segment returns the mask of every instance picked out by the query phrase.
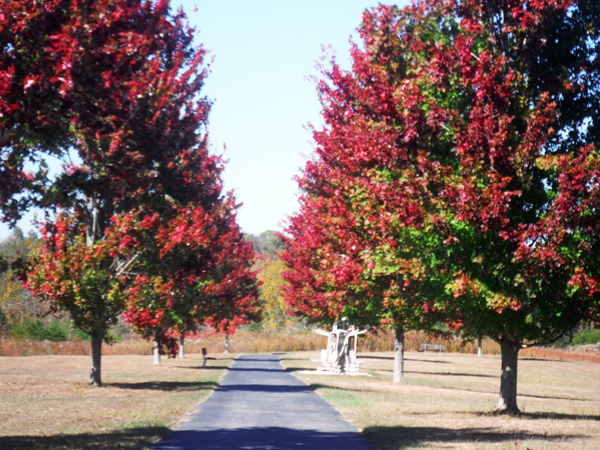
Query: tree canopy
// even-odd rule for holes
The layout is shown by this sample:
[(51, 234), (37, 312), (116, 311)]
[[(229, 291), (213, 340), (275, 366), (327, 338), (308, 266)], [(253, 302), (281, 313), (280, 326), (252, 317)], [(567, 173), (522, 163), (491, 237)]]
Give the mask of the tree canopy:
[[(235, 218), (235, 199), (222, 191), (222, 160), (208, 151), (207, 121), (210, 104), (200, 93), (206, 74), (205, 51), (194, 43), (194, 30), (188, 26), (182, 9), (172, 13), (168, 0), (52, 1), (25, 0), (3, 3), (0, 13), (0, 40), (3, 50), (0, 56), (0, 204), (5, 222), (14, 223), (32, 205), (45, 210), (42, 251), (27, 279), (28, 287), (48, 304), (48, 311), (65, 308), (71, 311), (76, 325), (92, 336), (92, 384), (100, 384), (100, 348), (107, 328), (127, 306), (129, 318), (142, 330), (169, 314), (163, 325), (183, 324), (191, 314), (174, 305), (195, 309), (195, 320), (215, 319), (222, 328), (244, 320), (244, 312), (254, 311), (254, 276), (248, 269), (253, 255), (245, 248)], [(62, 161), (62, 170), (52, 177), (45, 162), (49, 157)], [(192, 293), (210, 296), (210, 301), (197, 300)], [(238, 288), (221, 287), (236, 280)]]
[(308, 163), (299, 182), (303, 192), (300, 213), (290, 219), (283, 258), (289, 266), (287, 300), (302, 314), (334, 318), (345, 315), (362, 320), (421, 328), (443, 317), (449, 327), (471, 336), (487, 335), (499, 343), (502, 350), (502, 376), (498, 409), (517, 413), (516, 378), (518, 350), (526, 346), (546, 344), (555, 340), (598, 311), (599, 180), (598, 125), (598, 52), (600, 8), (594, 1), (449, 1), (423, 0), (405, 8), (381, 6), (365, 13), (359, 30), (363, 45), (352, 48), (353, 69), (344, 72), (333, 60), (317, 84), (325, 127), (314, 131), (317, 155)]

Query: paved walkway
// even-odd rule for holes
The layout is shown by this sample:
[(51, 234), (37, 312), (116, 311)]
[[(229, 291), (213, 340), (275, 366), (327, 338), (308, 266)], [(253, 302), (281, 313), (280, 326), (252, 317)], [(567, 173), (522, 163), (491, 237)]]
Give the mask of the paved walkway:
[(222, 384), (185, 422), (175, 429), (171, 436), (154, 447), (155, 450), (229, 450), (236, 449), (287, 450), (291, 449), (330, 450), (369, 450), (355, 427), (343, 419), (336, 410), (296, 378), (282, 368), (276, 355), (245, 355), (238, 358), (224, 377)]

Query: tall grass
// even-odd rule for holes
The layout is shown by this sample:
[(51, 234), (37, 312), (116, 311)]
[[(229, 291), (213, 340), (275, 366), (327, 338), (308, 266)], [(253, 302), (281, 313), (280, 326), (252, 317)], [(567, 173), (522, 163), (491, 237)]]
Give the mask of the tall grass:
[[(230, 353), (267, 353), (305, 351), (317, 351), (326, 347), (327, 338), (313, 333), (277, 333), (238, 331), (230, 339)], [(37, 341), (14, 338), (0, 338), (0, 356), (74, 355), (90, 355), (90, 343), (80, 340), (61, 342)], [(405, 349), (412, 352), (420, 351), (423, 343), (444, 345), (444, 352), (477, 354), (477, 342), (469, 342), (457, 337), (433, 337), (423, 332), (407, 332), (405, 338)], [(527, 357), (593, 362), (600, 363), (600, 349), (596, 346), (586, 346), (580, 348), (564, 350), (551, 348), (534, 348), (521, 350), (520, 356)], [(208, 330), (201, 333), (187, 337), (185, 341), (185, 353), (202, 353), (202, 348), (206, 348), (208, 353), (223, 353), (225, 349), (225, 335)], [(358, 338), (358, 352), (381, 352), (393, 350), (394, 337), (392, 332), (366, 333)], [(103, 355), (152, 355), (152, 343), (139, 339), (133, 339), (110, 345), (103, 345)], [(496, 343), (488, 339), (484, 339), (482, 345), (483, 355), (500, 355), (500, 349)]]
[(536, 347), (525, 349), (520, 352), (520, 357), (528, 357), (545, 359), (562, 360), (585, 362), (600, 363), (600, 346), (583, 346), (573, 348), (563, 349), (543, 347), (538, 348)]
[[(327, 338), (313, 333), (278, 333), (239, 331), (230, 337), (230, 352), (239, 353), (261, 353), (307, 351), (316, 351), (326, 347)], [(35, 341), (16, 338), (0, 338), (0, 356), (71, 355), (90, 355), (90, 343), (80, 340), (61, 342)], [(434, 338), (422, 332), (407, 332), (405, 339), (406, 351), (419, 351), (422, 343), (443, 344), (446, 352), (477, 353), (477, 343), (465, 342), (458, 337), (444, 338)], [(202, 348), (206, 348), (208, 353), (222, 353), (225, 349), (225, 334), (208, 331), (187, 337), (185, 341), (185, 353), (201, 353)], [(103, 346), (103, 355), (148, 355), (152, 354), (152, 344), (139, 338)], [(389, 351), (393, 349), (394, 339), (392, 332), (380, 332), (376, 333), (368, 333), (359, 337), (358, 344), (358, 352)], [(487, 354), (499, 354), (499, 347), (493, 341), (483, 340), (483, 351)]]
[[(29, 356), (52, 355), (84, 355), (89, 356), (91, 353), (91, 343), (79, 339), (68, 341), (59, 342), (43, 341), (15, 338), (0, 338), (0, 356)], [(102, 353), (105, 355), (148, 355), (152, 354), (152, 345), (144, 340), (138, 339), (126, 341), (111, 345), (103, 345), (103, 349)]]
[[(455, 336), (437, 337), (431, 336), (424, 332), (411, 331), (405, 334), (405, 347), (406, 351), (421, 351), (422, 344), (427, 344), (444, 345), (444, 352), (459, 353), (466, 353), (477, 354), (477, 342), (470, 342)], [(358, 345), (358, 350), (372, 352), (393, 350), (394, 344), (394, 335), (390, 330), (389, 332), (369, 333), (359, 338)], [(482, 343), (482, 350), (484, 354), (500, 354), (500, 347), (493, 341), (485, 338)]]
[[(244, 332), (240, 331), (230, 337), (230, 342), (229, 351), (236, 353), (265, 353), (282, 352), (305, 351), (315, 351), (326, 347), (326, 339), (322, 336), (311, 333), (294, 333)], [(209, 330), (186, 339), (185, 351), (189, 353), (200, 353), (202, 348), (206, 348), (208, 353), (217, 353), (224, 352), (225, 348), (225, 338), (223, 334)]]
[(90, 343), (81, 340), (65, 341), (61, 342), (39, 341), (21, 338), (8, 338), (2, 337), (0, 340), (0, 356), (28, 356), (51, 355), (90, 355)]

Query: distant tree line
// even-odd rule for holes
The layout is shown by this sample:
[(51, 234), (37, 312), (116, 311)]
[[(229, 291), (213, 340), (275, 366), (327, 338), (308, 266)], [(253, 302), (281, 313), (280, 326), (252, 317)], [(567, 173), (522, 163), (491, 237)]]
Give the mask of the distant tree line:
[(254, 250), (260, 254), (269, 256), (272, 259), (278, 256), (276, 254), (284, 248), (284, 244), (278, 236), (276, 232), (271, 230), (267, 230), (257, 235), (249, 234), (245, 234), (245, 239), (253, 244)]

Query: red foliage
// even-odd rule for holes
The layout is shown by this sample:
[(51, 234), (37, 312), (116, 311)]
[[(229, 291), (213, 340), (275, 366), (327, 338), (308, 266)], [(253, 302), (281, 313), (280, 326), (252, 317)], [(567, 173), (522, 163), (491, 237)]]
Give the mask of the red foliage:
[[(215, 320), (215, 327), (230, 329), (254, 314), (256, 291), (254, 275), (248, 270), (253, 255), (244, 243), (235, 220), (233, 197), (222, 195), (221, 159), (209, 153), (206, 129), (210, 103), (199, 94), (206, 74), (203, 48), (193, 46), (194, 30), (187, 25), (182, 10), (172, 13), (169, 0), (125, 0), (105, 1), (53, 0), (49, 1), (20, 0), (0, 3), (0, 162), (0, 206), (5, 221), (15, 222), (32, 204), (52, 212), (62, 211), (57, 222), (47, 221), (44, 248), (37, 267), (32, 271), (36, 293), (77, 314), (94, 315), (94, 320), (77, 322), (85, 330), (103, 331), (127, 306), (126, 317), (149, 337), (150, 330), (177, 327), (184, 332), (205, 320)], [(49, 154), (64, 162), (64, 170), (54, 179), (49, 177), (43, 159)], [(33, 162), (39, 168), (35, 174), (26, 173), (25, 161)], [(174, 349), (162, 331), (157, 338)]]
[[(461, 316), (463, 332), (517, 342), (551, 342), (587, 316), (598, 305), (598, 237), (600, 233), (598, 155), (594, 143), (600, 140), (596, 87), (600, 81), (598, 46), (582, 44), (599, 38), (600, 13), (594, 2), (552, 0), (517, 2), (506, 0), (496, 2), (429, 0), (402, 9), (384, 5), (364, 13), (360, 33), (364, 46), (352, 48), (352, 70), (344, 71), (333, 60), (317, 84), (325, 124), (323, 130), (315, 130), (316, 154), (298, 181), (303, 192), (300, 212), (289, 220), (283, 260), (288, 264), (286, 298), (293, 310), (315, 318), (347, 316), (374, 324), (404, 321), (409, 326), (421, 326), (424, 303), (449, 316), (449, 323), (456, 324)], [(584, 29), (579, 23), (594, 24)]]
[[(171, 15), (166, 1), (160, 5), (148, 0), (103, 2), (47, 1), (41, 6), (34, 0), (2, 2), (1, 9), (6, 19), (0, 23), (0, 41), (4, 50), (0, 58), (0, 125), (4, 137), (1, 142), (0, 200), (5, 220), (15, 221), (29, 205), (82, 209), (77, 195), (83, 191), (107, 209), (116, 204), (149, 201), (157, 191), (174, 189), (180, 180), (169, 175), (168, 164), (185, 165), (188, 152), (198, 141), (197, 133), (204, 126), (210, 103), (197, 95), (205, 76), (204, 49), (192, 47), (193, 31), (186, 26), (182, 11)], [(54, 189), (48, 189), (49, 180), (43, 166), (34, 176), (26, 176), (24, 155), (39, 163), (45, 152), (65, 161), (65, 171), (54, 183)], [(79, 167), (70, 163), (68, 154), (74, 146), (81, 161)], [(183, 179), (193, 179), (197, 174), (180, 172)]]
[[(254, 255), (252, 244), (245, 241), (242, 233), (235, 221), (235, 201), (229, 196), (212, 203), (210, 210), (197, 206), (179, 209), (176, 215), (170, 220), (160, 219), (154, 214), (151, 219), (141, 214), (131, 214), (115, 219), (122, 233), (127, 232), (133, 247), (143, 249), (139, 256), (137, 274), (132, 277), (132, 287), (129, 291), (123, 318), (130, 323), (146, 338), (153, 339), (157, 336), (165, 336), (168, 330), (176, 330), (180, 333), (191, 333), (201, 324), (206, 323), (216, 330), (232, 333), (240, 325), (257, 319), (257, 302), (258, 294), (255, 275), (250, 269)], [(160, 342), (159, 348), (174, 356), (178, 346), (169, 341), (165, 350)], [(146, 228), (137, 226), (146, 223)]]

